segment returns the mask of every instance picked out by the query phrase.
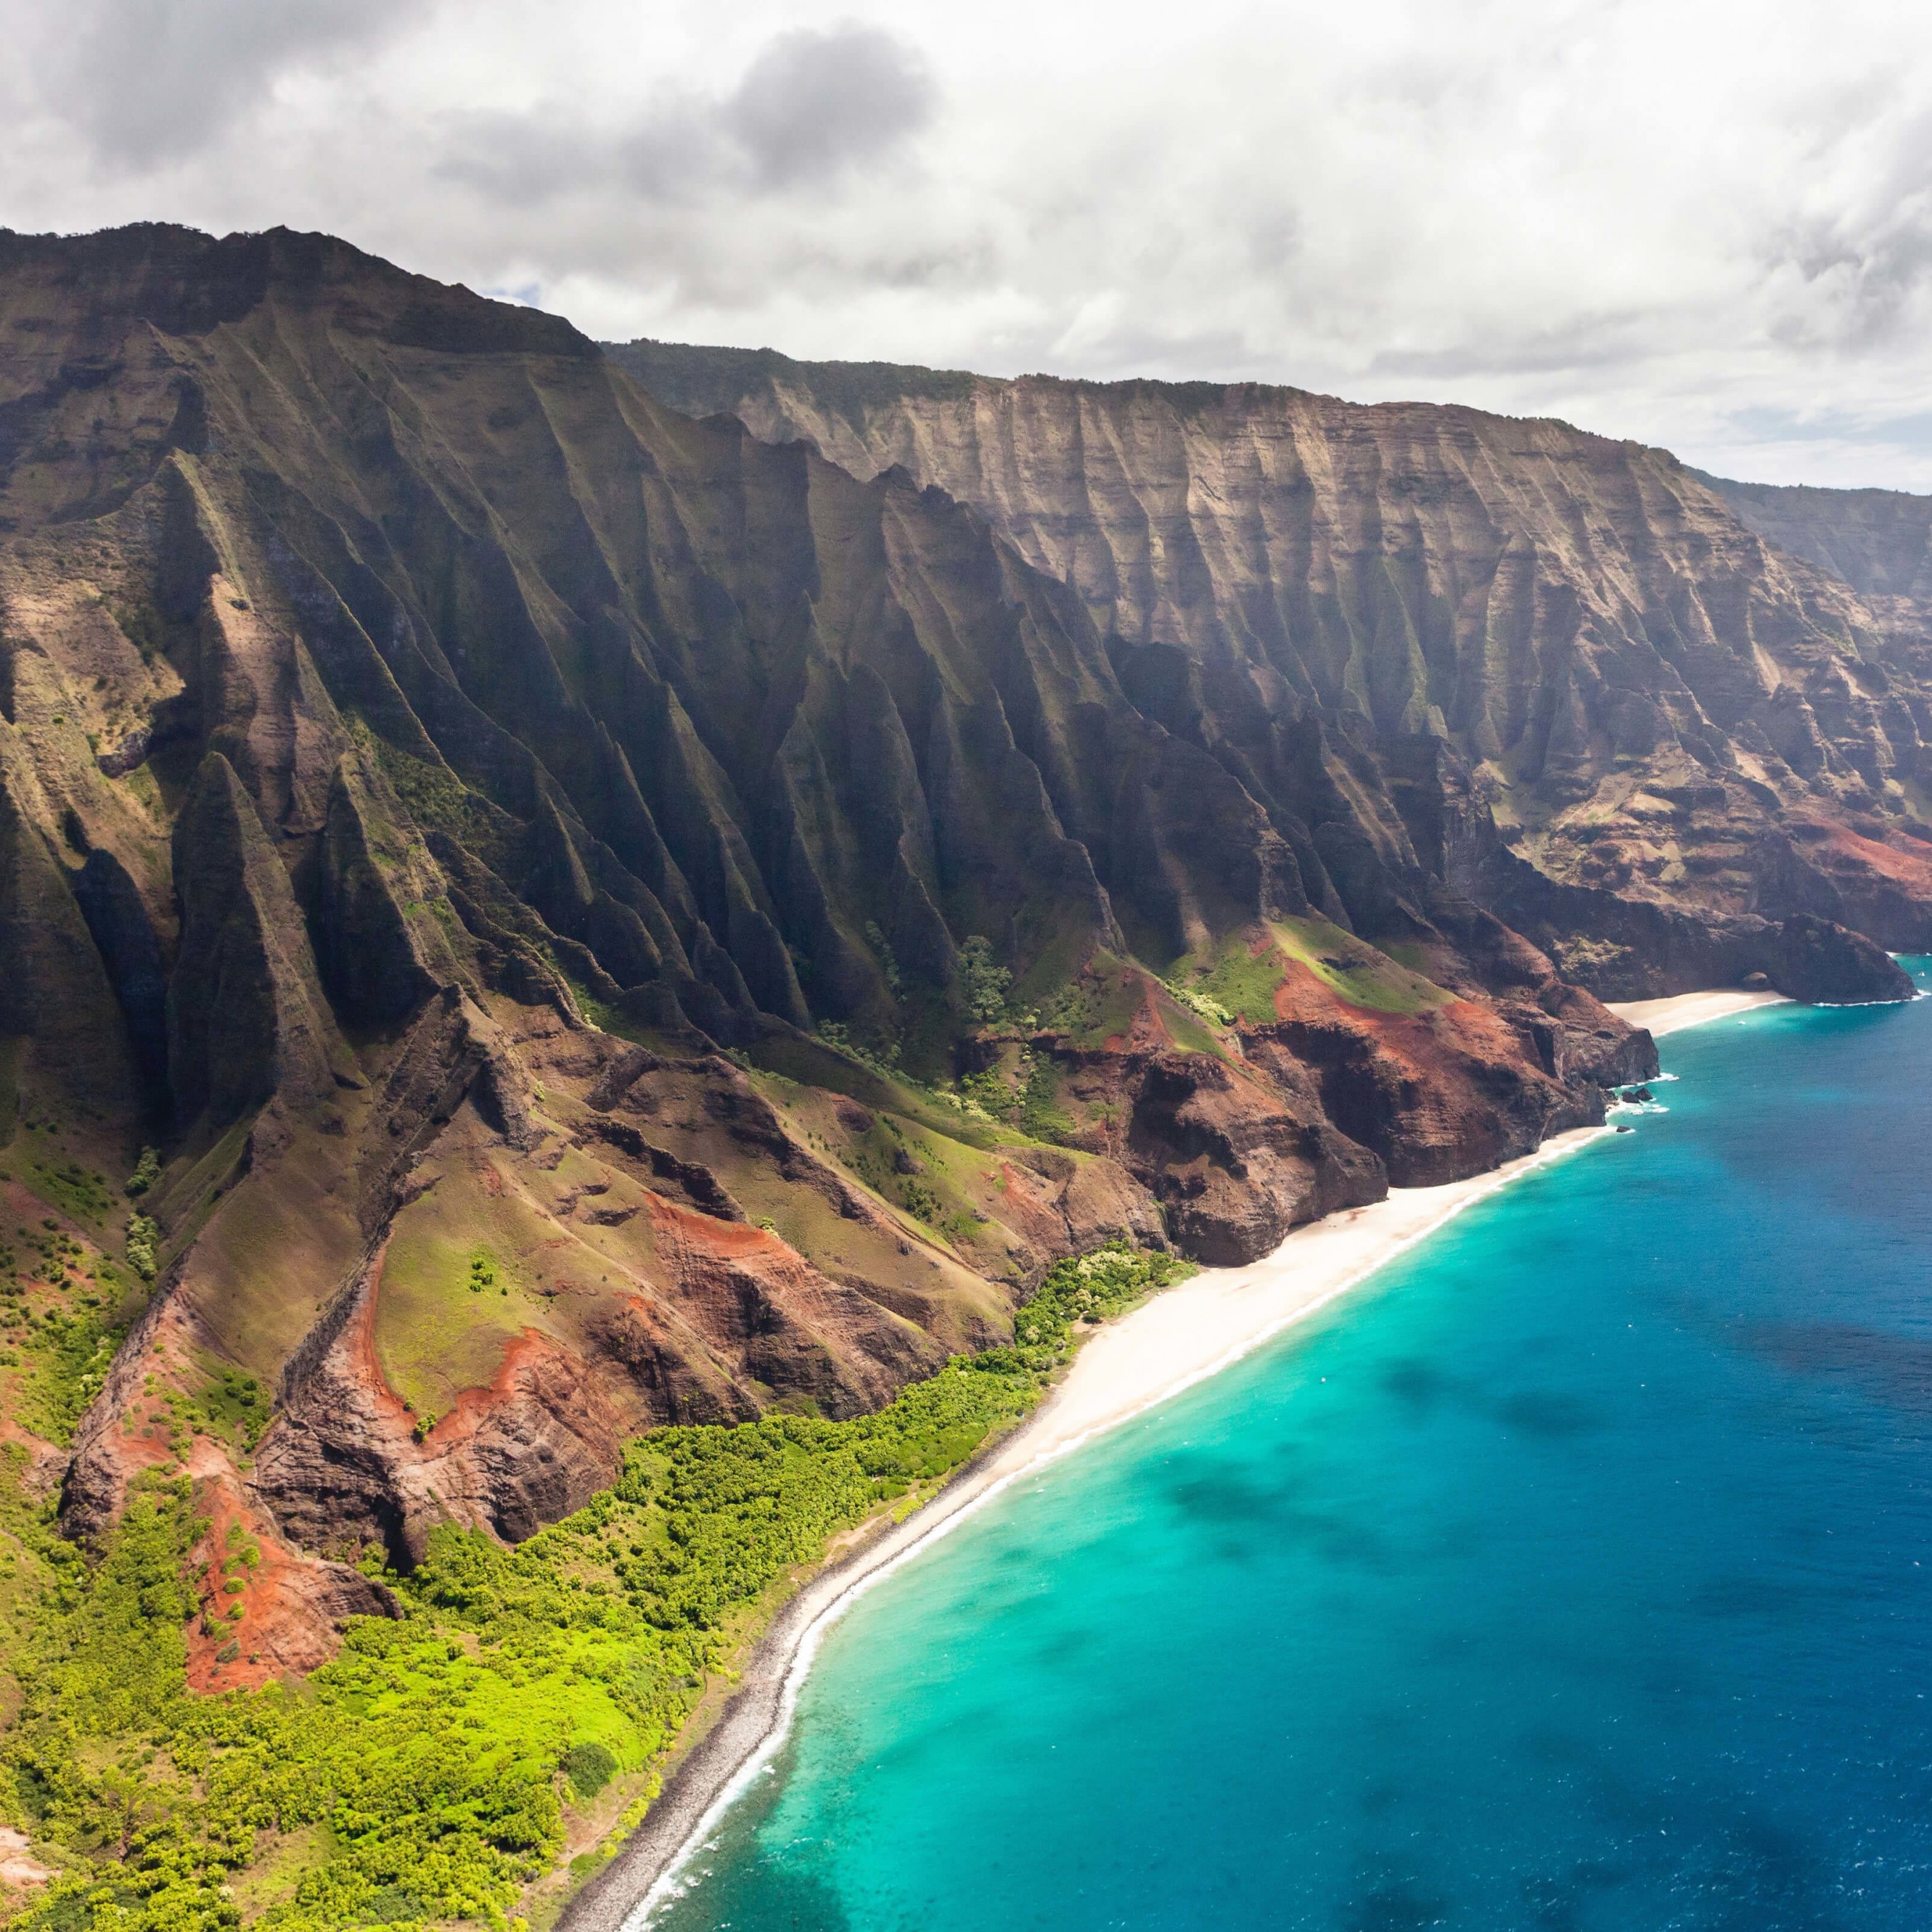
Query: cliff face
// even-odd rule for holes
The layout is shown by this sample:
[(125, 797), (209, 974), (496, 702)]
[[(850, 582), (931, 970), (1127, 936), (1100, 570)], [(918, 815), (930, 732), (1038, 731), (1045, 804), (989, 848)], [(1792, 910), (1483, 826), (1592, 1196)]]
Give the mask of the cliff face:
[(1909, 814), (1924, 758), (1910, 625), (1768, 550), (1665, 457), (1458, 412), (1365, 412), (1275, 392), (1097, 391), (904, 373), (784, 390), (697, 422), (561, 322), (415, 278), (323, 237), (140, 228), (72, 240), (0, 236), (0, 1104), (16, 1208), (99, 1274), (82, 1307), (70, 1267), (13, 1264), (0, 1400), (56, 1385), (35, 1313), (126, 1337), (75, 1383), (61, 1481), (68, 1526), (98, 1530), (143, 1469), (185, 1466), (215, 1522), (245, 1524), (267, 1564), (195, 1666), (212, 1684), (237, 1647), (289, 1668), (326, 1654), (329, 1621), (384, 1601), (343, 1559), (373, 1543), (405, 1564), (446, 1519), (520, 1538), (608, 1481), (622, 1441), (655, 1423), (746, 1418), (775, 1403), (850, 1414), (1009, 1328), (1014, 1302), (1052, 1258), (1119, 1233), (1232, 1262), (1331, 1209), (1482, 1168), (1602, 1114), (1606, 1088), (1654, 1070), (1654, 1049), (1595, 998), (1764, 975), (1802, 998), (1894, 997), (1902, 977), (1874, 944), (1925, 919), (1932, 857)]
[(693, 413), (728, 411), (774, 443), (802, 437), (859, 476), (902, 470), (978, 508), (1028, 560), (1078, 592), (1136, 704), (1239, 776), (1294, 848), (1312, 896), (1376, 931), (1350, 872), (1371, 859), (1394, 878), (1437, 877), (1492, 904), (1515, 878), (1499, 847), (1575, 893), (1565, 901), (1564, 968), (1610, 994), (1670, 988), (1670, 971), (1631, 951), (1628, 901), (1718, 919), (1817, 914), (1849, 923), (1895, 950), (1932, 944), (1924, 887), (1932, 746), (1932, 622), (1922, 608), (1854, 591), (1808, 562), (1803, 543), (1768, 544), (1736, 504), (1664, 452), (1584, 434), (1565, 425), (1414, 404), (1364, 407), (1296, 391), (1247, 386), (1013, 381), (640, 342), (611, 352), (668, 400)]
[(1932, 602), (1932, 497), (1880, 489), (1852, 490), (1745, 483), (1692, 472), (1724, 500), (1741, 522), (1790, 554), (1838, 578), (1862, 596)]
[[(1302, 703), (1253, 634), (1213, 632), (1211, 585), (1175, 604), (1158, 569), (1108, 604), (1066, 558), (898, 469), (872, 473), (669, 408), (566, 324), (410, 277), (326, 238), (138, 228), (74, 240), (0, 236), (0, 1120), (44, 1218), (157, 1283), (108, 1311), (134, 1324), (73, 1436), (64, 1518), (82, 1532), (111, 1519), (134, 1474), (181, 1456), (220, 1520), (266, 1540), (276, 1588), (245, 1598), (239, 1647), (286, 1662), (326, 1648), (310, 1621), (380, 1602), (338, 1558), (373, 1542), (405, 1563), (446, 1518), (520, 1538), (608, 1480), (620, 1442), (653, 1423), (746, 1418), (775, 1402), (853, 1414), (944, 1358), (1006, 1335), (1016, 1298), (1054, 1257), (1122, 1232), (1222, 1262), (1263, 1253), (1293, 1224), (1402, 1184), (1474, 1172), (1602, 1112), (1605, 1086), (1651, 1072), (1654, 1052), (1552, 961), (1578, 934), (1564, 907), (1534, 906), (1541, 947), (1474, 903), (1497, 843), (1483, 784), (1398, 686), (1430, 660), (1371, 626), (1324, 674), (1378, 698), (1360, 713)], [(1783, 972), (1784, 928), (1739, 914), (1725, 970)], [(1887, 962), (1823, 920), (1814, 950), (1882, 992)], [(258, 1435), (210, 1425), (183, 1448), (178, 1418), (221, 1413), (259, 1390)], [(139, 1210), (117, 1188), (146, 1145)]]

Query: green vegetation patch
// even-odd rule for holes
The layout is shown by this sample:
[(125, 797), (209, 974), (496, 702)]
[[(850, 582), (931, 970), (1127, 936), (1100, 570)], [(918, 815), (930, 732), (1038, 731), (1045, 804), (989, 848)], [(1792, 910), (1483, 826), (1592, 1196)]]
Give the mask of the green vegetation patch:
[(128, 1265), (143, 1281), (153, 1280), (158, 1269), (158, 1251), (161, 1237), (159, 1228), (154, 1219), (137, 1210), (129, 1216), (125, 1232), (124, 1250)]
[(1094, 1323), (1123, 1312), (1152, 1292), (1184, 1279), (1196, 1271), (1195, 1264), (1176, 1256), (1142, 1252), (1118, 1238), (1086, 1256), (1062, 1260), (1048, 1270), (1039, 1289), (1015, 1318), (1016, 1342), (1022, 1347), (1046, 1346), (1064, 1348), (1077, 1324)]
[(1271, 922), (1270, 928), (1288, 955), (1304, 964), (1342, 999), (1359, 1007), (1394, 1014), (1412, 1015), (1453, 1002), (1454, 996), (1415, 972), (1323, 918), (1311, 917)]
[(959, 949), (961, 995), (966, 1016), (970, 1020), (982, 1024), (997, 1024), (1006, 1017), (1008, 998), (1012, 986), (1012, 974), (995, 960), (991, 942), (981, 935), (970, 935)]
[[(186, 1690), (184, 1626), (197, 1600), (184, 1572), (206, 1524), (193, 1517), (188, 1483), (140, 1478), (122, 1522), (91, 1566), (20, 1494), (18, 1454), (0, 1466), (0, 1550), (29, 1580), (33, 1613), (0, 1618), (21, 1708), (0, 1745), (0, 1814), (68, 1859), (70, 1869), (13, 1921), (14, 1932), (227, 1932), (246, 1901), (256, 1924), (280, 1932), (454, 1921), (504, 1928), (518, 1891), (559, 1858), (567, 1805), (586, 1802), (616, 1777), (650, 1772), (779, 1580), (884, 1504), (946, 1474), (1036, 1403), (1082, 1322), (1116, 1311), (1187, 1271), (1188, 1264), (1118, 1244), (1054, 1268), (1018, 1318), (1015, 1345), (953, 1360), (877, 1414), (846, 1422), (776, 1414), (742, 1426), (664, 1428), (630, 1446), (616, 1486), (513, 1550), (478, 1533), (441, 1528), (412, 1576), (392, 1578), (402, 1616), (352, 1622), (340, 1655), (302, 1683), (200, 1698)], [(220, 1567), (246, 1568), (250, 1547), (238, 1535)]]
[(30, 1325), (12, 1352), (17, 1355), (22, 1369), (16, 1418), (29, 1431), (64, 1447), (70, 1444), (80, 1418), (104, 1384), (121, 1336), (96, 1310), (49, 1309)]
[(1102, 1047), (1109, 1038), (1126, 1035), (1145, 1003), (1148, 989), (1143, 976), (1124, 961), (1105, 951), (1096, 951), (1084, 971), (1046, 1004), (1040, 1016), (1044, 1024), (1070, 1035), (1077, 1045), (1090, 1050)]
[[(1223, 1049), (1199, 1013), (1186, 1002), (1162, 1003), (1160, 1010), (1163, 1027), (1171, 1040), (1184, 1051), (1220, 1056)], [(1219, 1022), (1219, 1012), (1216, 1009), (1210, 1016)]]
[(1426, 977), (1429, 966), (1428, 949), (1420, 943), (1399, 942), (1392, 944), (1384, 950), (1390, 958), (1419, 976)]
[(1050, 1142), (1064, 1140), (1076, 1131), (1076, 1124), (1059, 1105), (1060, 1078), (1051, 1054), (1025, 1045), (1007, 1042), (990, 1066), (962, 1078), (958, 1084), (962, 1096), (986, 1114), (1005, 1121), (1033, 1140)]
[(37, 1195), (76, 1221), (97, 1226), (104, 1223), (113, 1204), (105, 1175), (83, 1168), (79, 1162), (50, 1158), (30, 1161), (26, 1178)]
[(1256, 944), (1251, 929), (1223, 939), (1212, 955), (1190, 955), (1177, 962), (1170, 975), (1178, 987), (1248, 1024), (1264, 1024), (1276, 1018), (1274, 998), (1282, 978), (1285, 962), (1275, 944)]
[[(453, 1174), (398, 1217), (386, 1250), (376, 1294), (375, 1332), (378, 1354), (391, 1385), (418, 1416), (448, 1412), (464, 1388), (488, 1387), (501, 1368), (506, 1353), (525, 1327), (543, 1320), (508, 1256), (532, 1247), (548, 1232), (531, 1210), (514, 1197), (490, 1198), (466, 1175)], [(491, 1238), (478, 1242), (479, 1224)]]
[(1393, 1014), (1413, 1015), (1448, 1003), (1454, 998), (1417, 971), (1320, 916), (1270, 921), (1264, 930), (1251, 928), (1221, 940), (1210, 955), (1188, 955), (1177, 962), (1170, 975), (1178, 996), (1200, 1013), (1204, 1006), (1250, 1024), (1265, 1024), (1276, 1018), (1275, 996), (1291, 962), (1304, 966), (1341, 1000), (1359, 1008)]
[(822, 1024), (817, 1037), (794, 1034), (773, 1034), (732, 1055), (754, 1075), (772, 1074), (796, 1087), (818, 1088), (852, 1098), (871, 1109), (890, 1112), (975, 1146), (993, 1148), (1005, 1138), (990, 1118), (976, 1118), (964, 1110), (959, 1096), (922, 1084), (902, 1068), (854, 1044), (844, 1028)]
[(860, 1133), (842, 1119), (837, 1142), (806, 1126), (807, 1141), (837, 1159), (882, 1198), (922, 1223), (957, 1250), (971, 1243), (992, 1225), (976, 1192), (975, 1182), (985, 1178), (986, 1154), (970, 1144), (935, 1130), (922, 1130), (917, 1122), (888, 1114), (874, 1116), (871, 1129)]
[(81, 1414), (101, 1388), (131, 1309), (122, 1305), (127, 1285), (110, 1264), (67, 1235), (50, 1217), (34, 1226), (17, 1225), (12, 1239), (0, 1239), (0, 1409), (38, 1436), (63, 1445), (69, 1442)]
[(224, 1368), (213, 1373), (204, 1388), (183, 1400), (182, 1412), (192, 1428), (214, 1436), (245, 1454), (252, 1454), (272, 1418), (268, 1391), (253, 1376), (238, 1369)]
[(492, 802), (464, 783), (449, 767), (421, 760), (374, 733), (359, 717), (351, 721), (352, 732), (364, 752), (372, 750), (383, 774), (418, 826), (445, 832), (458, 838), (488, 866), (500, 874), (514, 864), (515, 822)]
[(617, 1757), (607, 1746), (592, 1742), (574, 1745), (564, 1754), (560, 1766), (570, 1785), (580, 1798), (592, 1798), (606, 1786), (620, 1768)]

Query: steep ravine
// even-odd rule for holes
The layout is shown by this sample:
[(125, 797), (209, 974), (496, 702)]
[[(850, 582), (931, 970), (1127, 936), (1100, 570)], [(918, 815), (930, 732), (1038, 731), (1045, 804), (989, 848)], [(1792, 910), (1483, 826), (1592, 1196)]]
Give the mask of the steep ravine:
[(1351, 879), (1370, 856), (1399, 878), (1431, 874), (1496, 908), (1527, 903), (1520, 869), (1496, 861), (1498, 844), (1572, 892), (1546, 921), (1567, 971), (1612, 998), (1715, 972), (1717, 958), (1682, 950), (1682, 967), (1646, 952), (1622, 901), (1706, 916), (1825, 916), (1900, 950), (1931, 944), (1932, 608), (1858, 590), (1909, 590), (1902, 561), (1882, 584), (1820, 570), (1821, 520), (1836, 516), (1844, 547), (1877, 514), (1858, 493), (1813, 493), (1811, 538), (1780, 548), (1763, 536), (1796, 527), (1656, 449), (1587, 434), (1566, 424), (1415, 403), (1363, 407), (1297, 390), (1245, 385), (1016, 380), (640, 341), (610, 351), (665, 400), (696, 415), (728, 411), (771, 442), (802, 437), (860, 476), (898, 469), (979, 508), (1029, 561), (1078, 592), (1136, 703), (1239, 776), (1294, 846), (1306, 878), (1322, 870), (1363, 932), (1377, 933), (1372, 886)]
[[(18, 1211), (104, 1261), (85, 1300), (70, 1266), (22, 1280), (0, 1390), (59, 1480), (65, 1528), (98, 1540), (142, 1471), (184, 1468), (204, 1515), (256, 1541), (274, 1580), (193, 1642), (196, 1684), (234, 1686), (316, 1661), (338, 1617), (383, 1605), (356, 1558), (412, 1564), (439, 1522), (522, 1540), (609, 1482), (623, 1442), (656, 1424), (868, 1412), (946, 1359), (1005, 1339), (1016, 1303), (1054, 1259), (1120, 1234), (1220, 1262), (1264, 1253), (1293, 1225), (1400, 1186), (1474, 1173), (1602, 1114), (1606, 1088), (1654, 1070), (1654, 1048), (1598, 999), (1759, 974), (1803, 998), (1894, 997), (1882, 942), (1932, 906), (1910, 803), (1924, 756), (1913, 650), (1845, 592), (1780, 562), (1663, 457), (1446, 412), (1371, 432), (1319, 400), (973, 386), (976, 415), (902, 418), (945, 478), (882, 466), (824, 428), (825, 453), (672, 407), (562, 321), (413, 278), (326, 237), (147, 228), (0, 241), (0, 1113)], [(56, 1318), (99, 1335), (100, 1362), (47, 1352)]]

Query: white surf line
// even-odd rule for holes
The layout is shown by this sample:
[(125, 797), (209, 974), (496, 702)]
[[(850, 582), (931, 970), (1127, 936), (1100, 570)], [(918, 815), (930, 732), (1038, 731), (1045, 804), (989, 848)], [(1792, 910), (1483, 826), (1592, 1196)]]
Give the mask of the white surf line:
[[(789, 1735), (800, 1692), (827, 1630), (872, 1586), (934, 1544), (1012, 1484), (1223, 1371), (1353, 1289), (1475, 1203), (1490, 1198), (1526, 1174), (1596, 1142), (1614, 1132), (1608, 1126), (1576, 1130), (1554, 1137), (1532, 1154), (1484, 1174), (1431, 1188), (1393, 1190), (1386, 1202), (1334, 1215), (1296, 1229), (1263, 1261), (1239, 1268), (1207, 1270), (1151, 1298), (1089, 1339), (1059, 1388), (982, 1470), (911, 1514), (873, 1547), (876, 1558), (855, 1573), (827, 1572), (820, 1582), (836, 1585), (830, 1599), (810, 1613), (796, 1639), (771, 1724), (726, 1780), (621, 1922), (622, 1932), (644, 1932), (656, 1910), (690, 1888), (683, 1876), (732, 1807), (772, 1762)], [(1096, 1376), (1081, 1376), (1082, 1365), (1102, 1342), (1126, 1335), (1159, 1310), (1184, 1315), (1188, 1301), (1259, 1288), (1322, 1237), (1363, 1248), (1356, 1264), (1303, 1300), (1282, 1308), (1210, 1356), (1069, 1426), (1064, 1414)], [(1371, 1247), (1361, 1222), (1381, 1209), (1424, 1209), (1424, 1218)]]
[[(934, 1543), (1026, 1472), (1015, 1469), (967, 1495), (948, 1513), (926, 1524), (919, 1534), (886, 1558), (856, 1574), (806, 1624), (796, 1643), (772, 1724), (703, 1813), (683, 1843), (622, 1922), (622, 1932), (642, 1932), (656, 1910), (689, 1888), (680, 1882), (686, 1870), (736, 1802), (772, 1762), (789, 1735), (800, 1692), (826, 1632), (869, 1588)], [(940, 1498), (907, 1519), (904, 1527), (917, 1522)]]

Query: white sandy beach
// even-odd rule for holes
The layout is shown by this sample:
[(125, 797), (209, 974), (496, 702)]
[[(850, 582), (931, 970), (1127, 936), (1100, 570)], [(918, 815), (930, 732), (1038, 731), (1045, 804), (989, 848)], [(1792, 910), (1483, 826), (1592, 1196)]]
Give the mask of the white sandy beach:
[(1736, 988), (1714, 989), (1646, 1000), (1606, 1003), (1609, 1010), (1633, 1026), (1647, 1028), (1654, 1038), (1762, 1006), (1788, 1003), (1786, 996), (1769, 991), (1750, 991)]
[(1299, 1228), (1265, 1258), (1241, 1268), (1209, 1269), (1156, 1295), (1088, 1338), (1060, 1384), (1036, 1414), (992, 1455), (969, 1468), (928, 1504), (839, 1564), (812, 1579), (782, 1611), (746, 1670), (733, 1702), (610, 1867), (566, 1909), (558, 1932), (640, 1932), (655, 1908), (676, 1889), (680, 1870), (710, 1835), (734, 1798), (770, 1762), (788, 1726), (796, 1697), (824, 1631), (866, 1587), (940, 1537), (1012, 1482), (1216, 1372), (1360, 1283), (1384, 1264), (1470, 1205), (1531, 1172), (1610, 1134), (1606, 1127), (1579, 1130), (1555, 1137), (1533, 1154), (1478, 1177), (1432, 1187), (1392, 1190), (1387, 1199)]
[[(1298, 1228), (1265, 1258), (1239, 1268), (1209, 1269), (1153, 1298), (1092, 1336), (1081, 1349), (1064, 1382), (1030, 1420), (974, 1478), (988, 1486), (1048, 1460), (1214, 1373), (1355, 1286), (1393, 1257), (1475, 1201), (1506, 1186), (1523, 1174), (1588, 1144), (1608, 1130), (1586, 1128), (1552, 1138), (1534, 1154), (1469, 1179), (1428, 1188), (1392, 1190), (1386, 1200)], [(1610, 1006), (1620, 1017), (1660, 1036), (1786, 999), (1775, 992), (1720, 988)]]
[[(1240, 1268), (1205, 1270), (1104, 1328), (1084, 1344), (1060, 1388), (998, 1456), (976, 1473), (988, 1484), (1046, 1460), (1214, 1373), (1355, 1286), (1393, 1257), (1474, 1202), (1508, 1185), (1523, 1174), (1588, 1144), (1607, 1130), (1586, 1128), (1552, 1138), (1534, 1154), (1485, 1174), (1435, 1187), (1392, 1190), (1386, 1200), (1298, 1228), (1269, 1256)], [(1776, 992), (1719, 988), (1643, 1001), (1613, 1004), (1609, 1010), (1658, 1037), (1786, 999)]]
[(1241, 1268), (1206, 1269), (1095, 1332), (1081, 1348), (1064, 1380), (1032, 1419), (980, 1472), (989, 1484), (1049, 1460), (1219, 1371), (1358, 1285), (1393, 1257), (1478, 1200), (1499, 1190), (1526, 1173), (1590, 1143), (1608, 1130), (1588, 1127), (1554, 1137), (1533, 1154), (1481, 1175), (1432, 1187), (1393, 1190), (1384, 1202), (1336, 1214), (1295, 1230), (1268, 1257)]
[[(797, 1694), (824, 1632), (865, 1588), (939, 1538), (1009, 1484), (1220, 1371), (1346, 1293), (1469, 1205), (1612, 1131), (1601, 1126), (1557, 1136), (1533, 1154), (1483, 1174), (1434, 1187), (1394, 1190), (1385, 1200), (1298, 1228), (1267, 1258), (1239, 1268), (1207, 1269), (1100, 1328), (1084, 1342), (1063, 1382), (1032, 1418), (986, 1459), (971, 1466), (926, 1505), (807, 1582), (780, 1613), (746, 1669), (738, 1693), (716, 1728), (694, 1749), (618, 1858), (566, 1908), (557, 1932), (641, 1932), (656, 1906), (678, 1888), (680, 1870), (703, 1846), (736, 1795), (770, 1762), (788, 1727)], [(1783, 1000), (1778, 994), (1728, 988), (1612, 1005), (1610, 1010), (1659, 1036)]]

